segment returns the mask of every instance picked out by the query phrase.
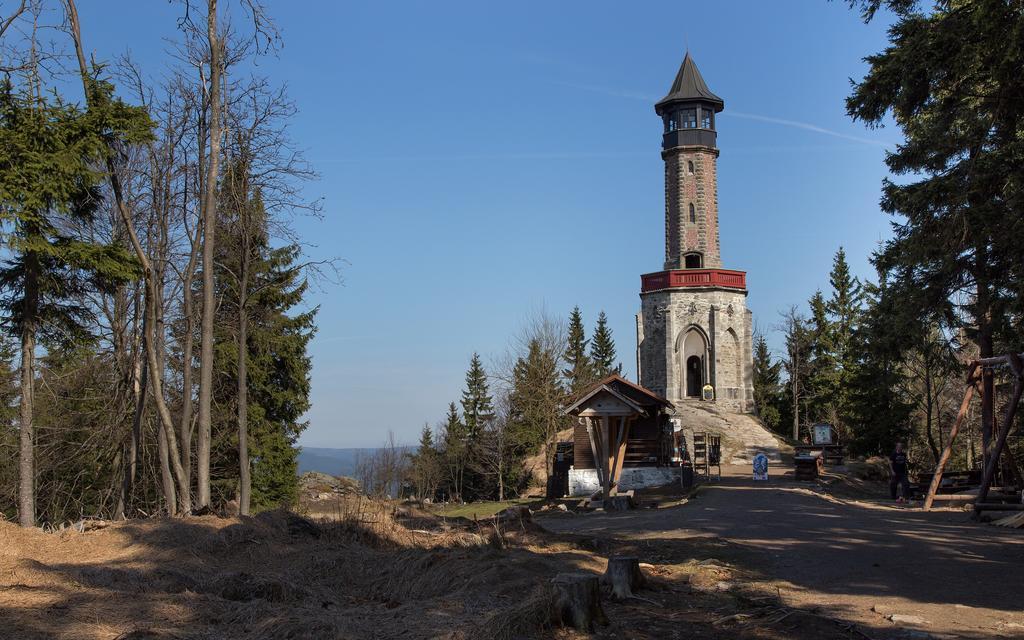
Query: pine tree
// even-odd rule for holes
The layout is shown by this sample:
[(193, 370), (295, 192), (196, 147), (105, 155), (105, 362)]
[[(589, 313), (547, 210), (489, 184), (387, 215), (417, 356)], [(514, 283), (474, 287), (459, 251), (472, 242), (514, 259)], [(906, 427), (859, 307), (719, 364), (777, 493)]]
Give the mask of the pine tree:
[(834, 259), (830, 279), (833, 294), (826, 304), (826, 308), (830, 317), (830, 346), (833, 351), (833, 360), (836, 366), (834, 397), (832, 401), (835, 425), (842, 433), (849, 429), (850, 403), (850, 389), (856, 376), (858, 353), (854, 345), (854, 335), (861, 317), (863, 296), (861, 284), (856, 277), (851, 276), (843, 248), (841, 246)]
[(821, 291), (817, 291), (808, 302), (811, 313), (809, 321), (809, 358), (807, 362), (805, 381), (805, 419), (808, 424), (818, 422), (834, 422), (836, 408), (834, 404), (838, 386), (838, 369), (835, 357), (835, 352), (833, 327), (828, 315), (826, 302)]
[[(1017, 2), (940, 0), (926, 6), (907, 0), (855, 0), (870, 21), (883, 6), (891, 11), (894, 23), (888, 30), (890, 42), (883, 51), (866, 59), (871, 68), (846, 102), (849, 115), (877, 127), (891, 116), (904, 134), (904, 142), (885, 157), (891, 173), (907, 179), (883, 181), (882, 209), (896, 217), (893, 237), (883, 245), (873, 262), (894, 288), (919, 293), (925, 310), (936, 311), (948, 331), (962, 331), (978, 345), (980, 358), (992, 357), (997, 348), (1018, 350), (1024, 294), (1024, 189), (1024, 110), (1019, 107), (1024, 90), (1020, 36), (1024, 26), (1024, 13)], [(988, 447), (994, 414), (992, 374), (983, 374), (981, 415), (987, 464), (991, 463)]]
[(513, 370), (513, 381), (510, 398), (509, 420), (513, 439), (525, 451), (533, 453), (543, 449), (549, 467), (551, 462), (552, 446), (557, 433), (569, 424), (561, 412), (566, 395), (559, 369), (559, 354), (546, 347), (540, 339), (534, 338), (527, 344), (527, 353), (518, 359)]
[(574, 395), (592, 383), (594, 379), (593, 365), (587, 353), (587, 347), (590, 341), (586, 339), (582, 315), (577, 305), (571, 313), (569, 322), (567, 346), (563, 357), (568, 365), (562, 372), (569, 385), (569, 392)]
[[(4, 239), (9, 258), (0, 271), (0, 306), (8, 314), (7, 330), (20, 339), (21, 363), (19, 438), (19, 522), (24, 526), (35, 525), (33, 403), (33, 387), (36, 375), (35, 353), (38, 344), (61, 347), (87, 342), (93, 311), (82, 302), (87, 291), (111, 291), (116, 284), (139, 277), (137, 263), (119, 246), (100, 244), (68, 234), (69, 223), (89, 223), (103, 199), (99, 187), (104, 176), (94, 168), (101, 164), (108, 139), (130, 141), (148, 134), (149, 120), (144, 111), (126, 107), (117, 101), (109, 101), (114, 108), (100, 112), (81, 112), (77, 107), (16, 91), (9, 79), (0, 82), (0, 209), (13, 229)], [(96, 90), (111, 95), (111, 85), (97, 83)]]
[(491, 419), (494, 413), (493, 402), (489, 392), (486, 372), (483, 367), (479, 355), (474, 353), (465, 377), (466, 387), (463, 392), (461, 403), (466, 433), (470, 445), (476, 440), (487, 421)]
[[(247, 302), (246, 368), (248, 453), (251, 470), (251, 507), (257, 511), (293, 503), (297, 495), (297, 439), (309, 423), (300, 419), (309, 407), (311, 360), (307, 348), (315, 332), (315, 309), (294, 314), (295, 307), (301, 304), (308, 286), (298, 265), (302, 250), (295, 245), (273, 248), (269, 246), (267, 234), (255, 235)], [(211, 453), (211, 477), (216, 501), (221, 502), (233, 499), (238, 488), (240, 473), (238, 450), (239, 344), (237, 339), (239, 283), (223, 271), (218, 274), (219, 296), (224, 302), (215, 329), (217, 340), (215, 359), (218, 375), (214, 393), (214, 442)], [(233, 219), (226, 211), (222, 219), (224, 241), (218, 244), (218, 264), (222, 269), (236, 271), (240, 260), (240, 229), (230, 231)]]
[(613, 374), (621, 374), (621, 364), (616, 363), (616, 349), (611, 330), (608, 326), (606, 313), (602, 310), (598, 317), (591, 343), (590, 356), (597, 379)]
[(863, 296), (861, 282), (851, 275), (844, 250), (841, 246), (834, 257), (830, 280), (833, 294), (825, 306), (832, 320), (833, 340), (837, 360), (841, 369), (853, 369), (855, 360), (852, 345), (853, 335), (860, 315)]
[(467, 461), (468, 445), (467, 429), (461, 419), (455, 402), (450, 402), (443, 427), (443, 453), (445, 473), (446, 489), (449, 498), (455, 501), (463, 501), (463, 480)]
[(420, 439), (415, 452), (410, 455), (411, 461), (410, 470), (416, 496), (419, 500), (434, 499), (440, 479), (439, 453), (435, 447), (433, 432), (428, 423), (422, 427)]
[(864, 313), (863, 321), (854, 336), (856, 347), (861, 356), (852, 385), (851, 405), (854, 427), (849, 443), (850, 453), (867, 455), (888, 453), (897, 440), (905, 439), (909, 431), (911, 406), (903, 397), (902, 361), (904, 351), (907, 347), (899, 307), (904, 303), (884, 281), (879, 285), (866, 287), (867, 308)]
[(754, 342), (753, 365), (753, 382), (755, 406), (759, 416), (766, 426), (773, 430), (778, 430), (780, 426), (781, 414), (779, 407), (781, 400), (781, 377), (782, 361), (774, 361), (765, 338), (762, 334), (758, 333)]

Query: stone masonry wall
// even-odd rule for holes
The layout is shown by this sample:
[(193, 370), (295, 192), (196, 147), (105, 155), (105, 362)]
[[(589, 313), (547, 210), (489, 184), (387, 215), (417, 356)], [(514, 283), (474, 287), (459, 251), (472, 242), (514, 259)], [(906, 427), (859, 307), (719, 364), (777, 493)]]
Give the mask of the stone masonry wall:
[[(663, 152), (665, 163), (665, 239), (665, 269), (679, 269), (684, 267), (684, 257), (686, 253), (695, 251), (703, 254), (703, 267), (708, 268), (721, 268), (719, 244), (717, 184), (717, 149), (706, 147), (677, 147)], [(695, 222), (690, 223), (689, 208), (692, 203), (695, 209)], [(692, 174), (690, 170), (691, 162), (694, 168)]]
[(715, 389), (716, 405), (737, 412), (753, 412), (752, 316), (745, 304), (746, 292), (713, 288), (665, 290), (641, 294), (642, 308), (638, 318), (638, 358), (641, 385), (665, 397), (673, 403), (699, 401), (686, 397), (683, 381), (682, 341), (688, 331), (697, 330), (705, 338), (707, 358), (706, 379)]

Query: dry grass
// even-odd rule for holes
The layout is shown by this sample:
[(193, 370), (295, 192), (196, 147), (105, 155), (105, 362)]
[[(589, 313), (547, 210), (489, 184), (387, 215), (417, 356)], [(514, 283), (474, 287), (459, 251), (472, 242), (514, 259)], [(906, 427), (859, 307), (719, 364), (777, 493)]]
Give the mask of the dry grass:
[[(88, 532), (24, 530), (0, 521), (0, 637), (90, 639), (229, 639), (434, 638), (443, 640), (545, 638), (573, 640), (588, 636), (551, 626), (551, 578), (562, 572), (604, 572), (607, 553), (626, 553), (657, 564), (647, 569), (651, 589), (642, 600), (605, 603), (612, 625), (601, 630), (600, 637), (668, 638), (683, 623), (689, 638), (723, 638), (713, 621), (742, 608), (713, 585), (731, 579), (732, 569), (696, 562), (697, 554), (721, 550), (688, 541), (623, 541), (547, 533), (528, 519), (473, 521), (439, 518), (398, 504), (348, 496), (327, 508), (302, 515), (273, 511), (250, 518), (201, 517), (142, 520), (109, 524)], [(779, 640), (798, 637), (753, 626), (731, 637)], [(833, 637), (816, 633), (802, 637)]]
[[(553, 553), (531, 546), (539, 540), (530, 522), (508, 529), (496, 523), (453, 523), (424, 514), (403, 512), (393, 503), (356, 498), (337, 502), (332, 512), (303, 515), (274, 511), (251, 518), (222, 519), (211, 516), (116, 523), (84, 533), (67, 530), (55, 535), (0, 522), (0, 614), (10, 638), (358, 638), (393, 637), (476, 638), (481, 627), (504, 612), (522, 609), (522, 595), (537, 592), (555, 573), (598, 562), (582, 553)], [(535, 634), (543, 622), (531, 618), (518, 634)]]

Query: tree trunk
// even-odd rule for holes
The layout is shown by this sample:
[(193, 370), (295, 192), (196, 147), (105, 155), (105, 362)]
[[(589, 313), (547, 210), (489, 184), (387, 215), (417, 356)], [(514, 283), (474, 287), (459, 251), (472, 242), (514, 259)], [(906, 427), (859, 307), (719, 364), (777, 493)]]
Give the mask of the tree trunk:
[[(172, 516), (176, 515), (176, 494), (173, 474), (171, 470), (170, 439), (169, 428), (173, 433), (174, 425), (158, 419), (158, 452), (160, 467), (162, 487), (168, 515)], [(151, 334), (156, 344), (157, 362), (157, 371), (161, 378), (165, 369), (165, 352), (163, 321), (163, 274), (162, 267), (157, 267), (154, 277), (159, 285), (156, 289), (157, 294), (153, 304), (154, 328)], [(159, 245), (162, 250), (166, 245), (162, 236)], [(158, 264), (162, 264), (162, 260), (167, 257), (158, 255)], [(183, 490), (187, 491), (188, 484), (183, 481)]]
[[(982, 247), (977, 250), (975, 277), (977, 285), (976, 310), (978, 333), (979, 359), (983, 359), (993, 357), (993, 329), (991, 319), (991, 303), (990, 292), (987, 280), (987, 251)], [(992, 445), (993, 425), (995, 417), (994, 406), (994, 378), (991, 368), (982, 368), (981, 424), (982, 452), (982, 469), (985, 474), (990, 465), (999, 463), (993, 458)]]
[(147, 292), (145, 299), (144, 341), (152, 396), (156, 405), (161, 425), (169, 450), (168, 460), (179, 488), (177, 495), (181, 515), (187, 515), (191, 510), (191, 504), (189, 488), (185, 481), (179, 454), (173, 420), (163, 396), (161, 367), (157, 355), (157, 340), (155, 328), (156, 304), (159, 296), (155, 292), (152, 269), (147, 259), (144, 266), (147, 277)]
[(35, 527), (34, 458), (33, 405), (35, 338), (35, 314), (38, 292), (34, 256), (27, 256), (26, 261), (25, 290), (24, 299), (25, 307), (22, 323), (20, 381), (20, 440), (19, 463), (19, 524), (24, 527)]
[(219, 162), (221, 151), (221, 45), (217, 29), (217, 0), (208, 0), (207, 35), (211, 57), (210, 64), (209, 98), (210, 102), (209, 141), (210, 149), (205, 184), (203, 226), (203, 301), (201, 331), (200, 378), (198, 418), (197, 502), (200, 507), (210, 506), (210, 459), (212, 439), (212, 398), (214, 355), (214, 315), (216, 309), (214, 291), (214, 254), (216, 234), (217, 194)]
[(498, 498), (499, 502), (503, 502), (505, 499), (503, 476), (503, 461), (504, 451), (499, 439), (498, 452), (498, 483), (499, 493)]
[[(146, 355), (154, 399), (163, 428), (166, 432), (170, 460), (174, 475), (179, 484), (178, 498), (181, 512), (186, 515), (191, 509), (189, 487), (185, 480), (179, 457), (172, 417), (163, 398), (161, 373), (156, 356), (157, 342), (154, 335), (156, 316), (154, 305), (159, 298), (154, 270), (133, 226), (131, 217), (124, 199), (121, 183), (112, 156), (109, 152), (106, 158), (106, 167), (117, 210), (128, 234), (131, 244), (142, 267), (146, 286), (144, 327), (149, 327), (145, 332)], [(77, 10), (74, 0), (65, 0), (67, 12), (74, 40), (87, 105), (91, 104), (92, 94), (89, 75), (85, 59)]]
[(933, 431), (933, 413), (934, 407), (932, 391), (931, 367), (925, 354), (925, 387), (926, 403), (925, 407), (926, 411), (926, 436), (928, 445), (936, 465), (940, 457), (940, 450), (936, 443)]
[(179, 426), (180, 454), (186, 484), (191, 488), (192, 423), (193, 407), (193, 366), (192, 368), (195, 324), (194, 319), (192, 285), (201, 232), (197, 229), (192, 251), (183, 276), (183, 308), (184, 324), (182, 340), (182, 402)]
[[(134, 487), (137, 470), (138, 453), (142, 431), (142, 425), (147, 397), (148, 383), (148, 369), (147, 360), (143, 358), (137, 367), (133, 366), (135, 378), (135, 397), (136, 403), (128, 449), (128, 461), (123, 479), (124, 505), (119, 517), (123, 517), (132, 512)], [(145, 329), (143, 329), (142, 345), (145, 350)]]
[(174, 479), (170, 467), (170, 458), (166, 430), (162, 421), (158, 421), (158, 452), (160, 464), (162, 490), (168, 515), (172, 516), (176, 516), (176, 496)]
[[(243, 252), (239, 290), (239, 299), (237, 377), (237, 402), (240, 493), (239, 505), (240, 515), (249, 515), (251, 496), (251, 472), (248, 452), (247, 391), (247, 296), (249, 260), (247, 239), (243, 239)], [(242, 234), (247, 234), (248, 230), (244, 229)]]
[(792, 387), (793, 403), (793, 421), (792, 425), (793, 441), (799, 441), (799, 399), (798, 386), (799, 384), (798, 371), (796, 366), (794, 366), (791, 383)]

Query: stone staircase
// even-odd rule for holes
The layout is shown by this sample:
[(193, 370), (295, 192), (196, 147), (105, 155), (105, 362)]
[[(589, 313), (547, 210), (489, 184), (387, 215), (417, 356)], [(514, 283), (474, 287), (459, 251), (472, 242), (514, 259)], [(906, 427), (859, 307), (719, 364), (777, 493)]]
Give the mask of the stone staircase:
[(754, 416), (747, 414), (734, 413), (721, 408), (712, 403), (695, 400), (676, 401), (674, 417), (686, 432), (688, 446), (692, 452), (692, 432), (708, 432), (721, 437), (723, 464), (731, 464), (742, 465), (751, 464), (754, 456), (760, 452), (764, 452), (772, 463), (781, 463), (783, 454), (792, 454), (792, 447), (773, 434)]

